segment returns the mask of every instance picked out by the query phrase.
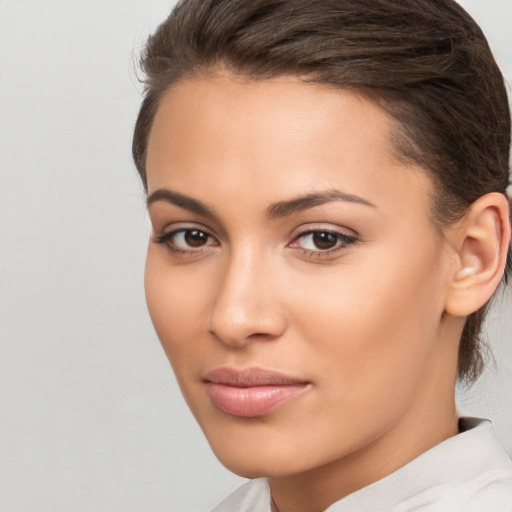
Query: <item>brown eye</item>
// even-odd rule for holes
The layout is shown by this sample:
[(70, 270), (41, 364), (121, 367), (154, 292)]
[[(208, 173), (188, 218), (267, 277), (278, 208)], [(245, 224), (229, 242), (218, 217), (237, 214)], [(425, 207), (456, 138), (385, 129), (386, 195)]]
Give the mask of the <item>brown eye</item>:
[(322, 250), (327, 250), (335, 247), (338, 242), (339, 237), (333, 233), (329, 232), (316, 232), (312, 234), (312, 241), (316, 248)]
[(296, 238), (292, 244), (292, 247), (297, 247), (312, 255), (325, 253), (325, 255), (332, 254), (339, 249), (342, 249), (354, 244), (357, 239), (355, 236), (345, 234), (345, 233), (335, 231), (319, 230), (312, 230), (301, 234), (301, 235)]
[(196, 229), (192, 228), (188, 229), (184, 228), (154, 236), (153, 241), (157, 243), (166, 245), (169, 250), (178, 253), (195, 253), (199, 250), (219, 245), (218, 241), (211, 235), (207, 232), (200, 229)]
[(209, 235), (203, 231), (195, 230), (186, 230), (183, 235), (184, 241), (188, 246), (194, 248), (201, 247), (207, 244), (209, 239)]

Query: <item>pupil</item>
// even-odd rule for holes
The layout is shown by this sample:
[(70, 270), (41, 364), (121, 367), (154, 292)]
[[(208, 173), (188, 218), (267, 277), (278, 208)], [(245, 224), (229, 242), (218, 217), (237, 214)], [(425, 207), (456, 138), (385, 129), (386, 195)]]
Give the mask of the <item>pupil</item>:
[(203, 245), (207, 242), (208, 238), (207, 234), (198, 230), (190, 230), (185, 233), (185, 240), (188, 245), (192, 247), (199, 247)]
[(319, 233), (315, 233), (313, 236), (313, 241), (316, 247), (320, 249), (329, 249), (335, 246), (337, 242), (337, 238), (335, 234), (327, 232), (323, 232)]

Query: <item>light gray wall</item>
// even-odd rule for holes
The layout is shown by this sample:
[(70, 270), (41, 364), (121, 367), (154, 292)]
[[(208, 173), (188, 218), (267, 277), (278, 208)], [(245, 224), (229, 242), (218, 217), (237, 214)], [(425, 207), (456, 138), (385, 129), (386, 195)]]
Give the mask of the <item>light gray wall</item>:
[[(213, 456), (184, 403), (146, 314), (142, 284), (145, 247), (149, 231), (140, 187), (130, 157), (131, 131), (141, 95), (134, 76), (132, 58), (144, 39), (169, 10), (170, 0), (0, 0), (0, 464), (0, 512), (194, 512), (208, 510), (242, 480), (223, 469)], [(511, 294), (501, 305), (501, 321), (495, 320), (488, 326), (496, 353), (498, 372), (490, 371), (471, 392), (461, 395), (460, 401), (466, 411), (492, 417), (503, 441), (512, 452), (512, 322)], [(488, 33), (504, 71), (512, 82), (512, 2), (508, 0), (465, 0), (464, 5), (476, 16)]]

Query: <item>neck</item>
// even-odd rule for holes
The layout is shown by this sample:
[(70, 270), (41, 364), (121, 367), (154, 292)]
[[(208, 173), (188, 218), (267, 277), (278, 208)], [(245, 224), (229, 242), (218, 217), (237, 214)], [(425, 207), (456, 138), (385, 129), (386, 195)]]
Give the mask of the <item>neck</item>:
[(443, 416), (433, 415), (419, 424), (412, 425), (407, 421), (357, 452), (326, 465), (300, 474), (284, 477), (269, 478), (274, 512), (320, 512), (340, 499), (389, 475), (429, 449), (458, 433), (458, 419), (454, 404), (452, 410)]

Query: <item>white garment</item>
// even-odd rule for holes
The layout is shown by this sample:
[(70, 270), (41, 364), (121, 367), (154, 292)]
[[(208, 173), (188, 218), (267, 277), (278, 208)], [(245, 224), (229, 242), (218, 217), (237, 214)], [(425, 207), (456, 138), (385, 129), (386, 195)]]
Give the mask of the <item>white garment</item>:
[[(435, 446), (393, 473), (376, 482), (345, 497), (328, 507), (324, 512), (512, 512), (512, 463), (504, 448), (496, 437), (490, 421), (474, 418), (461, 418), (460, 423), (461, 433)], [(212, 512), (271, 512), (269, 486), (266, 479), (255, 479), (242, 486), (216, 507)]]

